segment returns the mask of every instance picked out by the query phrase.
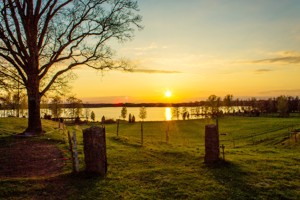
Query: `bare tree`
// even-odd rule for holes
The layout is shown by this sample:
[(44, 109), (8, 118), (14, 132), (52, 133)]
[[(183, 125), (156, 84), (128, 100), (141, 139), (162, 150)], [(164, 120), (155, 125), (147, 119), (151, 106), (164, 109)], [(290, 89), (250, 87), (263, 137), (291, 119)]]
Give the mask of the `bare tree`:
[(0, 59), (4, 60), (3, 68), (8, 70), (13, 69), (16, 73), (18, 80), (27, 89), (29, 115), (28, 124), (25, 134), (30, 135), (39, 134), (43, 132), (40, 117), (40, 101), (42, 96), (60, 79), (68, 72), (76, 67), (81, 66), (89, 67), (99, 70), (124, 68), (124, 63), (115, 61), (112, 51), (107, 44), (110, 40), (115, 39), (119, 41), (123, 41), (132, 38), (134, 27), (141, 28), (139, 24), (141, 17), (135, 13), (138, 9), (137, 2), (133, 0), (34, 0), (1, 0), (0, 5)]

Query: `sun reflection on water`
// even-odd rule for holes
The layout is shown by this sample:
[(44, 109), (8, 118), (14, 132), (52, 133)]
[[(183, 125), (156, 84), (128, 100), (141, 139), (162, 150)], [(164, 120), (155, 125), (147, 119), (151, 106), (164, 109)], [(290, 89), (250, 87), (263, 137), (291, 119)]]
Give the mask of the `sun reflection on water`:
[(169, 107), (165, 108), (165, 119), (168, 121), (172, 120), (172, 116), (171, 109), (172, 108)]

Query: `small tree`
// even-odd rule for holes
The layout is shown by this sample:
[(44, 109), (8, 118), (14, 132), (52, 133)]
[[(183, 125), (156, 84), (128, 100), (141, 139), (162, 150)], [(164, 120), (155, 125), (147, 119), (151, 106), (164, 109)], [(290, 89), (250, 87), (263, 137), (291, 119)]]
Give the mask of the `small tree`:
[(92, 110), (91, 115), (92, 116), (90, 116), (93, 121), (95, 121), (95, 114)]
[(280, 117), (287, 117), (289, 116), (289, 112), (288, 99), (287, 97), (282, 95), (283, 96), (279, 96), (277, 99), (277, 109)]
[(61, 97), (59, 96), (55, 96), (54, 98), (53, 96), (49, 105), (49, 108), (54, 118), (59, 118), (62, 113), (62, 102), (63, 104)]
[(186, 110), (182, 115), (183, 120), (186, 120), (188, 112)]
[(142, 122), (147, 116), (147, 111), (145, 107), (141, 107), (140, 109), (139, 116), (141, 120), (142, 118)]
[(147, 112), (145, 107), (141, 107), (140, 109), (139, 116), (141, 120), (141, 143), (143, 146), (143, 122), (147, 115)]
[(121, 116), (125, 121), (126, 115), (127, 117), (127, 110), (126, 106), (123, 106), (121, 112)]
[(70, 97), (66, 100), (67, 102), (68, 109), (68, 113), (69, 117), (74, 118), (79, 118), (82, 114), (82, 106), (83, 108), (82, 100), (75, 98), (77, 97), (72, 96)]
[(218, 118), (221, 112), (220, 111), (220, 105), (221, 99), (215, 95), (210, 95), (207, 100), (207, 106), (210, 108), (210, 112), (211, 118), (216, 119), (216, 124), (218, 128)]
[(232, 110), (231, 110), (233, 102), (233, 95), (229, 94), (225, 96), (223, 100), (223, 104), (226, 108), (228, 114), (231, 113)]
[(172, 110), (172, 118), (175, 118), (176, 117), (178, 121), (179, 117), (179, 113), (180, 113), (179, 107), (173, 107)]
[(187, 111), (187, 107), (183, 107), (182, 110), (182, 117), (184, 121), (186, 119)]
[(101, 123), (104, 124), (105, 122), (105, 116), (103, 115), (101, 119)]
[(90, 115), (90, 108), (86, 107), (88, 106), (87, 103), (84, 109), (84, 111), (86, 120), (87, 122)]
[(129, 123), (133, 122), (132, 121), (132, 116), (130, 112), (128, 119)]

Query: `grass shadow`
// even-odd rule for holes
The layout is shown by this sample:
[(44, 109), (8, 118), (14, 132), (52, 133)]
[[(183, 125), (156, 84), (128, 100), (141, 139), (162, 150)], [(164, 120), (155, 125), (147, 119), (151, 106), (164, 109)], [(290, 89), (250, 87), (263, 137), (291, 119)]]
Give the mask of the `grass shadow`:
[(137, 148), (141, 148), (142, 146), (141, 144), (133, 143), (131, 143), (129, 139), (127, 137), (117, 136), (119, 137), (115, 136), (114, 137), (110, 137), (109, 139), (114, 142), (118, 144), (130, 147)]
[(245, 171), (238, 165), (232, 162), (225, 161), (221, 161), (211, 165), (205, 165), (205, 166), (211, 173), (214, 179), (221, 185), (223, 185), (224, 191), (226, 198), (224, 199), (257, 199), (258, 197), (258, 191), (254, 187), (249, 184), (249, 180), (251, 179), (251, 175), (250, 173)]
[[(9, 197), (12, 199), (70, 199), (90, 199), (91, 197), (99, 195), (96, 188), (98, 184), (105, 181), (105, 179), (98, 177), (92, 177), (87, 175), (83, 172), (76, 174), (71, 173), (58, 175), (54, 177), (30, 179), (16, 179), (0, 180), (1, 185), (0, 190), (0, 199)], [(12, 188), (8, 191), (7, 188)], [(92, 193), (97, 192), (97, 195)]]

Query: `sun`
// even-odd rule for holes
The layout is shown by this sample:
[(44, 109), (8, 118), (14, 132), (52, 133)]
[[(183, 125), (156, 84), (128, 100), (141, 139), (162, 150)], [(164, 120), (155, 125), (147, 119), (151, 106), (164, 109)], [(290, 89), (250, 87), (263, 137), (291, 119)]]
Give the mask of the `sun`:
[(165, 93), (165, 96), (168, 98), (172, 96), (172, 92), (169, 90), (168, 89)]

